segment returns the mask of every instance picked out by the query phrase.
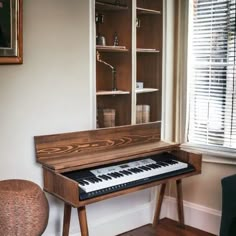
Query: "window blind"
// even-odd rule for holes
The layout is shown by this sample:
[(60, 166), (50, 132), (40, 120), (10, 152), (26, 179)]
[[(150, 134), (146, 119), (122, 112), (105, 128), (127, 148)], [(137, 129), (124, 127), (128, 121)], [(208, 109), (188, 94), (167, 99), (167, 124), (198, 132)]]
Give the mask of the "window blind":
[(189, 143), (231, 148), (236, 149), (236, 65), (236, 38), (235, 40), (236, 30), (235, 20), (236, 14), (236, 0), (193, 0), (192, 19), (191, 48), (191, 60), (190, 64), (191, 68), (191, 72), (188, 79), (189, 83), (189, 100), (188, 133), (187, 138)]

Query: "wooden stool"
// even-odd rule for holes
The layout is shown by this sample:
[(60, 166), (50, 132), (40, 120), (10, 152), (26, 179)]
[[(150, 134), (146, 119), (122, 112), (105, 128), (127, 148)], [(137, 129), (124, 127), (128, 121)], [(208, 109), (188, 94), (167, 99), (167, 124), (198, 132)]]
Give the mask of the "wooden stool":
[(20, 235), (29, 236), (38, 236), (42, 234), (46, 228), (48, 221), (49, 211), (49, 207), (47, 199), (44, 193), (38, 185), (32, 182), (25, 180), (16, 180), (8, 180), (0, 181), (0, 235), (5, 236), (22, 236)]

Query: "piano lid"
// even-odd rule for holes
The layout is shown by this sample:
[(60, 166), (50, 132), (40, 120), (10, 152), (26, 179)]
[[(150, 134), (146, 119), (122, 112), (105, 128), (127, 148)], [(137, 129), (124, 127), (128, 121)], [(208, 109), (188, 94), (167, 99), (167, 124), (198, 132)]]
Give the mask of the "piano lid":
[(139, 125), (134, 125), (102, 129), (76, 132), (60, 134), (37, 136), (34, 137), (35, 143), (35, 148), (37, 161), (46, 167), (58, 172), (61, 172), (86, 168), (132, 159), (139, 157), (144, 157), (165, 151), (176, 149), (179, 145), (175, 143), (169, 143), (160, 141), (160, 123), (154, 122), (156, 123), (151, 123)]

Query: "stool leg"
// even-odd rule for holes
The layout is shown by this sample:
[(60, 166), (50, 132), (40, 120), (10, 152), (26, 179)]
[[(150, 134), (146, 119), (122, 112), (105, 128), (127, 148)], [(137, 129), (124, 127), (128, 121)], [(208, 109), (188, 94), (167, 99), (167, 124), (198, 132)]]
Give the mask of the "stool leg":
[(71, 220), (71, 205), (65, 203), (64, 206), (64, 215), (63, 230), (63, 236), (69, 236), (70, 218)]
[(155, 227), (158, 223), (160, 216), (161, 208), (165, 192), (166, 187), (166, 183), (165, 183), (161, 185), (161, 188), (160, 193), (158, 199), (157, 205), (155, 211), (153, 222), (153, 227)]
[(86, 213), (86, 209), (84, 205), (83, 207), (81, 207), (77, 208), (79, 220), (81, 232), (81, 236), (89, 236), (88, 229), (87, 220)]
[(182, 181), (181, 179), (176, 181), (177, 193), (177, 206), (178, 214), (179, 222), (182, 227), (184, 227), (184, 217), (183, 202), (182, 186)]

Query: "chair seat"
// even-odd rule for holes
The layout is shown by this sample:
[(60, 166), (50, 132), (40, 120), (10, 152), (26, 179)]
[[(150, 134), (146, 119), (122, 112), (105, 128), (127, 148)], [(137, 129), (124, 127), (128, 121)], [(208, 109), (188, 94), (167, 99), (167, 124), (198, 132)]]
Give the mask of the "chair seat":
[(42, 234), (46, 228), (48, 221), (49, 211), (49, 207), (47, 199), (44, 193), (40, 187), (36, 184), (30, 181), (24, 180), (12, 179), (8, 180), (0, 181), (0, 235), (5, 236), (23, 236), (21, 235), (30, 236), (38, 236)]

